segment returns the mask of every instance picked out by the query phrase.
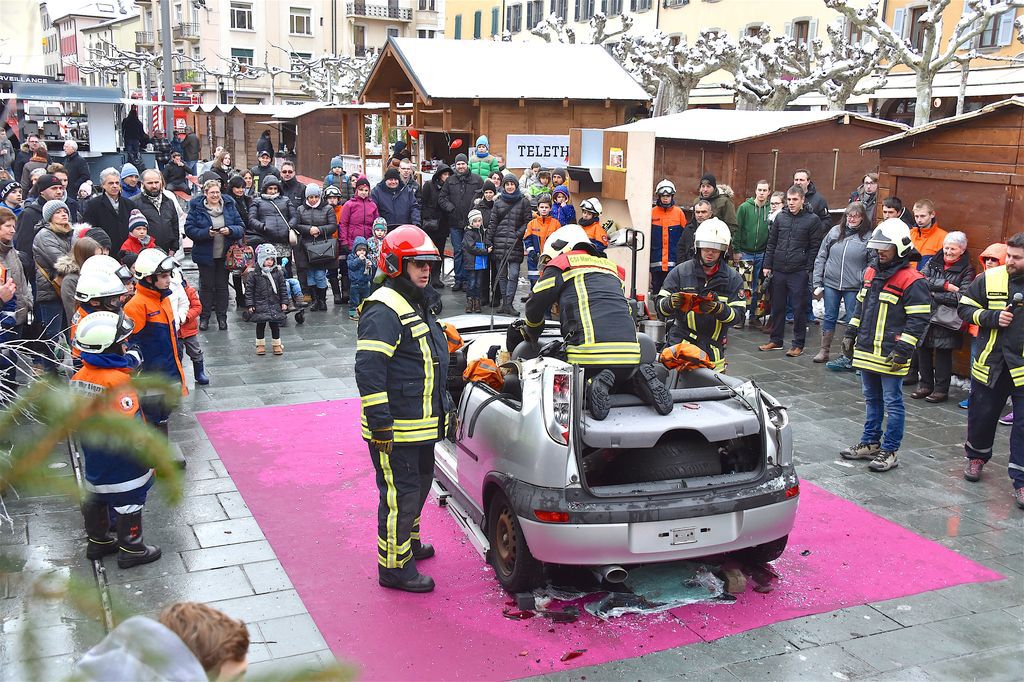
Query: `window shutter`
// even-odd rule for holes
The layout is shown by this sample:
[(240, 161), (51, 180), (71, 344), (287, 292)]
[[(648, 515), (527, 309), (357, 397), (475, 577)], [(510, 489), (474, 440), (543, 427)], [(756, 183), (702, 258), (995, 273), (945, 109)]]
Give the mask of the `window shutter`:
[(818, 19), (811, 19), (809, 23), (808, 40), (809, 42), (814, 40), (817, 36), (818, 28)]
[(792, 38), (793, 36), (793, 22), (785, 22), (784, 27), (784, 33), (785, 37)]
[(633, 12), (637, 11), (637, 0), (630, 0), (630, 11), (634, 11)]
[(580, 21), (582, 17), (582, 3), (587, 0), (575, 0), (575, 20)]
[(906, 21), (906, 10), (903, 8), (899, 8), (894, 11), (893, 29), (900, 38), (906, 38), (906, 29), (905, 25)]
[(1016, 10), (1011, 8), (999, 16), (998, 21), (999, 21), (997, 43), (1000, 46), (1006, 46), (1011, 44), (1013, 40), (1014, 25)]
[(527, 28), (528, 30), (532, 29), (534, 22), (533, 16), (534, 12), (534, 5), (532, 0), (527, 0)]
[(491, 35), (492, 37), (497, 35), (499, 31), (500, 15), (500, 9), (496, 7), (492, 8), (491, 15)]
[(460, 14), (455, 16), (454, 33), (454, 38), (459, 41), (462, 37), (462, 15)]

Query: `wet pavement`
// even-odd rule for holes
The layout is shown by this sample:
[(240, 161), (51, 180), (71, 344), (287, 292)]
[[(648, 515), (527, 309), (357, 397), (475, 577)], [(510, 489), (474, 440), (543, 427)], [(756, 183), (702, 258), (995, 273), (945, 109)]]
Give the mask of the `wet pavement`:
[[(791, 408), (798, 470), (801, 477), (1006, 575), (1007, 580), (965, 585), (783, 622), (708, 643), (696, 644), (623, 661), (546, 676), (551, 679), (672, 679), (698, 675), (703, 679), (1019, 679), (1024, 639), (1024, 513), (1014, 507), (1006, 472), (1008, 427), (1000, 427), (995, 455), (980, 483), (966, 483), (960, 473), (966, 412), (956, 407), (963, 395), (954, 390), (950, 402), (938, 406), (908, 399), (907, 431), (897, 469), (880, 475), (868, 472), (865, 463), (842, 462), (837, 451), (860, 438), (864, 409), (857, 376), (830, 372), (811, 362), (812, 352), (796, 359), (756, 350), (766, 337), (753, 329), (730, 333), (729, 374), (752, 377)], [(266, 672), (274, 666), (319, 665), (331, 659), (327, 646), (194, 416), (197, 411), (227, 410), (358, 397), (353, 374), (356, 323), (347, 319), (347, 306), (332, 307), (327, 313), (308, 313), (305, 326), (284, 328), (285, 356), (253, 356), (253, 330), (231, 309), (229, 331), (201, 333), (211, 385), (192, 392), (170, 423), (173, 443), (188, 459), (182, 504), (172, 507), (154, 493), (144, 515), (146, 540), (161, 546), (165, 555), (158, 562), (124, 571), (106, 561), (110, 594), (130, 612), (155, 615), (165, 604), (184, 599), (207, 602), (248, 623), (253, 643), (249, 653), (253, 672)], [(33, 496), (28, 490), (22, 499), (7, 503), (15, 524), (0, 531), (0, 544), (19, 570), (0, 583), (0, 680), (28, 679), (33, 664), (39, 678), (52, 679), (67, 673), (70, 663), (105, 634), (98, 621), (75, 612), (68, 594), (26, 608), (26, 597), (36, 577), (77, 578), (84, 587), (74, 593), (95, 604), (95, 581), (84, 557), (85, 542), (78, 510), (70, 499)], [(36, 658), (27, 663), (18, 633), (36, 634)], [(446, 309), (460, 313), (465, 299), (446, 292)], [(69, 466), (51, 469), (54, 476), (73, 475)], [(53, 464), (67, 463), (67, 453), (54, 453)], [(879, 563), (886, 563), (885, 547), (877, 547)], [(810, 327), (808, 351), (819, 329)]]

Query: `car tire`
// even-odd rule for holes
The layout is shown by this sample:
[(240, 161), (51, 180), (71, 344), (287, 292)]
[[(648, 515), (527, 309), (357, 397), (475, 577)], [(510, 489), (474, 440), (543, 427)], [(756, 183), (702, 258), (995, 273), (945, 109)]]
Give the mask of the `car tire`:
[(528, 591), (544, 585), (544, 565), (532, 556), (514, 509), (503, 491), (498, 490), (490, 501), (487, 519), (487, 536), (490, 546), (487, 558), (495, 571), (498, 581), (505, 590), (511, 593)]
[(739, 551), (736, 554), (738, 558), (747, 563), (754, 564), (769, 563), (779, 558), (783, 553), (786, 548), (788, 541), (788, 534), (776, 540)]
[(723, 471), (721, 457), (716, 446), (707, 443), (667, 441), (648, 449), (636, 450), (621, 453), (608, 467), (607, 475), (615, 484), (629, 484), (720, 475)]

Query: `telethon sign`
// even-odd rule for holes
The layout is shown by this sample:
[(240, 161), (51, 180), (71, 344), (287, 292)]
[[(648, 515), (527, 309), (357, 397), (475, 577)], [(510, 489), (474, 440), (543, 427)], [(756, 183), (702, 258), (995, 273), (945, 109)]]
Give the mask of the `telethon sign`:
[(569, 152), (569, 135), (507, 135), (507, 141), (505, 159), (505, 166), (511, 168), (527, 168), (534, 162), (538, 162), (545, 168), (565, 166)]

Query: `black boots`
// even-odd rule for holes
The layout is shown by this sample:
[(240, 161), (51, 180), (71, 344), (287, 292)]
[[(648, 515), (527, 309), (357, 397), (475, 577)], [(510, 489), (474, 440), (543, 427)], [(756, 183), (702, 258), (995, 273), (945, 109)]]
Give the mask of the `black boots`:
[(330, 279), (328, 280), (333, 296), (333, 304), (337, 306), (342, 304), (342, 300), (341, 285), (338, 279)]
[(118, 548), (117, 541), (110, 534), (110, 521), (108, 505), (94, 501), (82, 502), (81, 510), (83, 515), (85, 528), (88, 538), (88, 545), (86, 555), (88, 560), (97, 560), (117, 552)]
[(607, 418), (610, 410), (610, 397), (612, 389), (616, 381), (615, 375), (611, 370), (605, 369), (589, 380), (587, 387), (587, 408), (595, 420), (602, 421)]
[(501, 306), (497, 309), (498, 314), (503, 314), (513, 316), (518, 315), (519, 311), (512, 307), (514, 296), (507, 296), (502, 299)]
[(641, 364), (632, 377), (634, 393), (643, 399), (661, 415), (669, 415), (673, 409), (673, 397), (665, 384), (658, 376), (652, 364)]
[(317, 311), (327, 311), (328, 309), (326, 301), (327, 293), (327, 289), (316, 288), (312, 290), (313, 292), (313, 299), (312, 310)]
[(118, 544), (118, 566), (123, 569), (152, 562), (160, 558), (162, 553), (160, 548), (144, 544), (142, 534), (142, 510), (128, 514), (123, 514), (118, 517), (117, 528)]
[(217, 314), (217, 318), (218, 330), (223, 331), (228, 329), (227, 318), (226, 314)]
[(207, 331), (209, 327), (209, 316), (200, 316), (198, 323), (198, 329), (201, 331)]
[(414, 544), (412, 551), (413, 558), (417, 561), (420, 561), (431, 558), (435, 555), (435, 549), (431, 544), (425, 543)]
[(204, 370), (204, 361), (193, 361), (193, 368), (194, 378), (197, 385), (207, 385), (210, 383), (209, 379)]
[(382, 571), (379, 574), (379, 583), (382, 587), (416, 593), (423, 593), (430, 592), (434, 589), (435, 584), (432, 578), (423, 574), (417, 573), (412, 577), (404, 580), (393, 576), (390, 572), (386, 573)]

